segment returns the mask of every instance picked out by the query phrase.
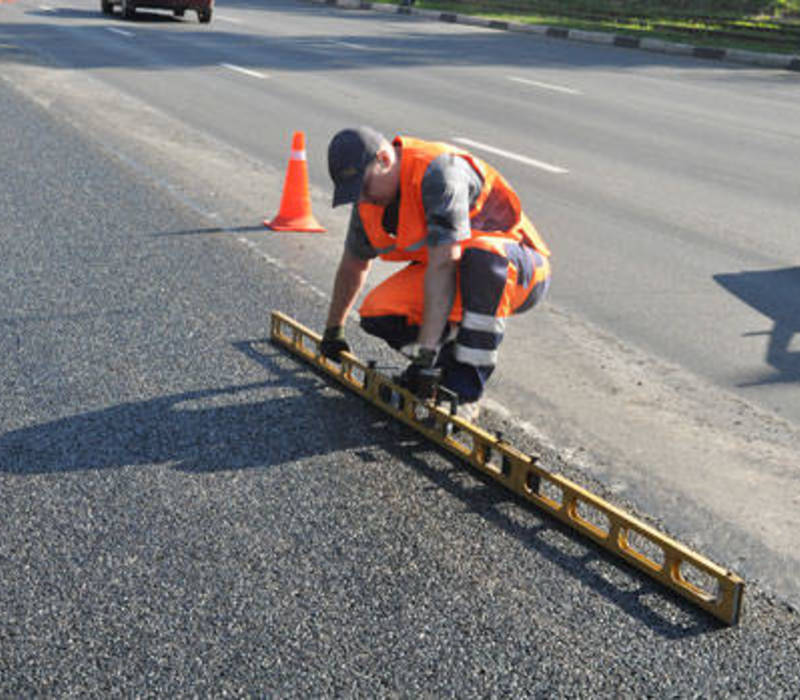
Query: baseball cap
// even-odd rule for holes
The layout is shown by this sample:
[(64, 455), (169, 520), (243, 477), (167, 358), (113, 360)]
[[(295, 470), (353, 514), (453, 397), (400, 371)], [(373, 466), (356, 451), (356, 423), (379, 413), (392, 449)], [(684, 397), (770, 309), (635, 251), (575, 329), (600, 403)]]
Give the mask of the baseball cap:
[(333, 206), (357, 201), (361, 191), (365, 170), (374, 157), (385, 140), (382, 134), (369, 127), (364, 126), (356, 128), (350, 128), (339, 131), (330, 141), (328, 152), (328, 163), (330, 176), (334, 183)]

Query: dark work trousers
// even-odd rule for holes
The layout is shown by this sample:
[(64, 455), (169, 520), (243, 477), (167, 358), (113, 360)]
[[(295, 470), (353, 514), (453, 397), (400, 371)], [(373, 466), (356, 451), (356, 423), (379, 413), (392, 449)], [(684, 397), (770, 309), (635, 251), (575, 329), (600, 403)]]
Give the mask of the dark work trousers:
[[(443, 369), (442, 385), (458, 394), (460, 401), (473, 402), (480, 398), (497, 362), (498, 350), (503, 338), (507, 317), (530, 310), (545, 297), (551, 280), (551, 270), (548, 258), (526, 244), (497, 236), (488, 235), (475, 237), (464, 244), (458, 267), (458, 283), (456, 297), (442, 341), (436, 364)], [(388, 278), (369, 293), (360, 308), (361, 326), (367, 332), (383, 339), (392, 347), (399, 350), (416, 342), (423, 316), (425, 263), (413, 262)], [(452, 338), (451, 326), (458, 329)]]

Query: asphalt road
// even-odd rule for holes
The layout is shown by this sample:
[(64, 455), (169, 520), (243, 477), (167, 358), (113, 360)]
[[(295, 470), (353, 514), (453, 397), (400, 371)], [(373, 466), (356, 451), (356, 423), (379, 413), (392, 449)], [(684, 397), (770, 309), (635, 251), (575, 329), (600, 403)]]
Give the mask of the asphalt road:
[[(48, 6), (25, 0), (3, 6), (3, 41), (31, 53), (8, 64), (7, 77), (52, 111), (69, 119), (222, 227), (235, 233), (274, 265), (292, 268), (295, 281), (326, 295), (340, 250), (346, 214), (330, 210), (324, 151), (330, 135), (345, 124), (370, 123), (390, 134), (401, 131), (429, 138), (463, 139), (507, 174), (555, 252), (555, 276), (549, 305), (511, 323), (489, 398), (497, 412), (514, 415), (537, 437), (613, 490), (665, 522), (676, 536), (800, 605), (796, 532), (800, 522), (799, 436), (797, 391), (797, 235), (798, 74), (513, 34), (394, 15), (292, 2), (222, 4), (211, 27), (143, 11), (135, 23), (104, 17), (89, 0)], [(276, 211), (291, 133), (306, 131), (314, 211), (332, 233), (315, 239), (266, 238), (253, 225)]]
[(519, 503), (500, 488), (482, 481), (264, 342), (267, 305), (321, 318), (325, 302), (224, 234), (178, 235), (204, 226), (200, 216), (76, 132), (4, 86), (0, 90), (0, 153), (15, 175), (3, 179), (2, 362), (0, 473), (3, 537), (0, 544), (0, 696), (354, 695), (533, 696), (741, 694), (771, 698), (794, 693), (800, 680), (800, 618), (753, 590), (742, 626), (728, 630)]
[[(791, 339), (797, 315), (779, 313), (795, 295), (793, 267), (800, 252), (795, 232), (797, 184), (795, 156), (800, 135), (797, 90), (800, 76), (785, 72), (717, 65), (644, 52), (547, 40), (369, 12), (344, 11), (303, 3), (222, 3), (213, 29), (144, 12), (138, 22), (124, 23), (98, 15), (94, 2), (85, 0), (41, 10), (39, 4), (25, 0), (11, 17), (15, 41), (30, 41), (66, 65), (84, 70), (271, 163), (284, 161), (287, 134), (300, 127), (308, 134), (313, 184), (327, 189), (324, 148), (335, 126), (359, 118), (391, 134), (401, 130), (431, 138), (463, 138), (568, 171), (556, 172), (474, 148), (501, 165), (564, 260), (554, 294), (557, 303), (641, 347), (799, 422), (800, 406), (793, 389), (798, 377), (794, 349), (769, 333), (780, 321), (790, 326), (776, 335)], [(759, 293), (764, 278), (775, 291), (772, 298)]]
[[(194, 23), (152, 18), (124, 25), (77, 6), (47, 11), (20, 3), (5, 7), (0, 92), (3, 264), (0, 269), (2, 380), (0, 439), (3, 538), (0, 544), (0, 695), (106, 694), (437, 695), (792, 695), (798, 686), (798, 617), (770, 592), (780, 577), (750, 585), (743, 625), (727, 630), (424, 445), (265, 343), (268, 311), (277, 307), (319, 328), (345, 214), (325, 213), (321, 156), (325, 135), (358, 112), (389, 132), (383, 106), (336, 86), (341, 70), (257, 90), (263, 80), (198, 59), (196, 46), (165, 63), (127, 42), (143, 32), (167, 44), (215, 42), (221, 22), (203, 36)], [(301, 111), (308, 126), (315, 207), (332, 231), (330, 236), (265, 236), (254, 211), (269, 215), (277, 203), (290, 130), (297, 127), (299, 94), (317, 108)], [(565, 290), (537, 320), (544, 361), (583, 339), (608, 366), (640, 361), (645, 385), (662, 366), (635, 345), (600, 341), (572, 310)], [(669, 491), (676, 512), (684, 511), (690, 540), (729, 562), (742, 550), (763, 553), (765, 533), (749, 528), (747, 508), (729, 521), (711, 518), (701, 505)], [(654, 513), (623, 475), (598, 472), (526, 427), (513, 412), (494, 416), (521, 445), (547, 452), (550, 465), (632, 508)], [(264, 12), (247, 11), (247, 30), (274, 11), (283, 21), (268, 23), (285, 69), (294, 73), (290, 19), (344, 21), (324, 8), (277, 3)], [(776, 433), (763, 449), (792, 451), (786, 428), (747, 404), (737, 415), (748, 431)], [(683, 64), (663, 69), (676, 89), (688, 73), (706, 85), (734, 81), (727, 73)], [(562, 206), (582, 212), (551, 179), (532, 176), (550, 217)], [(493, 390), (505, 406), (525, 405), (536, 384), (510, 390), (502, 379)], [(759, 71), (755, 99), (781, 103), (783, 88)], [(760, 570), (795, 578), (791, 560), (764, 557)], [(759, 509), (752, 517), (772, 536), (793, 522), (774, 523)], [(441, 27), (413, 24), (434, 51)], [(356, 334), (363, 356), (380, 356), (381, 350)], [(789, 462), (773, 489), (796, 482)], [(487, 144), (492, 130), (457, 132)], [(578, 245), (562, 255), (576, 267), (582, 261)], [(355, 12), (347, 22), (370, 24), (378, 21)], [(671, 381), (683, 388), (681, 370), (672, 368)], [(668, 518), (660, 524), (674, 532), (681, 524)], [(339, 91), (339, 113), (332, 108), (330, 94)], [(733, 71), (745, 83), (756, 73)], [(127, 58), (112, 61), (101, 48)], [(581, 364), (573, 356), (561, 372)], [(393, 31), (409, 32), (392, 18)]]

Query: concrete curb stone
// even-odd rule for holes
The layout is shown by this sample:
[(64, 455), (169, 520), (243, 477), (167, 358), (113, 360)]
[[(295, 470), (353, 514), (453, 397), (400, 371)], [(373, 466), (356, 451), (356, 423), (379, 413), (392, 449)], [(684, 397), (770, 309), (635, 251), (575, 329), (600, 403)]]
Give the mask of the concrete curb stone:
[(639, 38), (616, 34), (495, 20), (466, 15), (363, 0), (310, 0), (311, 2), (349, 9), (360, 9), (401, 14), (413, 14), (433, 20), (550, 37), (590, 43), (599, 44), (714, 60), (725, 61), (800, 72), (800, 55), (764, 53), (737, 49), (720, 49), (646, 38)]

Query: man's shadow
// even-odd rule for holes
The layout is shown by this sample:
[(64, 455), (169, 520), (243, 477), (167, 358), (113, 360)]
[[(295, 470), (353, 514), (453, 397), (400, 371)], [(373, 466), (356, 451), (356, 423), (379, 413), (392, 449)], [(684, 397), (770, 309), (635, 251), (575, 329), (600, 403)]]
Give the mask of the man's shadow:
[(794, 336), (800, 332), (800, 266), (773, 270), (751, 271), (714, 275), (715, 281), (772, 321), (772, 328), (768, 330), (751, 330), (743, 336), (768, 335), (769, 339), (765, 361), (778, 372), (755, 382), (749, 382), (744, 386), (800, 381), (800, 351), (791, 351), (790, 346)]
[[(234, 347), (266, 370), (267, 380), (216, 389), (192, 391), (106, 408), (0, 434), (0, 472), (27, 475), (160, 464), (193, 473), (270, 467), (348, 449), (384, 478), (394, 478), (376, 463), (381, 452), (423, 474), (434, 489), (439, 489), (462, 502), (466, 510), (480, 515), (489, 525), (496, 527), (608, 600), (658, 634), (670, 638), (685, 638), (717, 630), (720, 624), (679, 598), (674, 598), (657, 583), (629, 567), (561, 523), (536, 511), (524, 500), (440, 449), (443, 460), (431, 460), (431, 452), (438, 449), (418, 434), (379, 411), (336, 389), (306, 366), (261, 340), (237, 342)], [(531, 516), (519, 518), (509, 514), (508, 505), (514, 505)]]
[[(155, 464), (168, 464), (173, 468), (191, 472), (205, 472), (269, 467), (342, 449), (362, 447), (364, 431), (349, 431), (342, 428), (348, 412), (346, 396), (329, 391), (305, 368), (285, 369), (276, 361), (269, 379), (259, 382), (169, 395), (138, 402), (127, 403), (19, 429), (0, 435), (0, 471), (22, 475), (116, 468)], [(380, 431), (367, 438), (374, 444)]]
[[(388, 419), (376, 408), (367, 405), (357, 408), (351, 404), (347, 411), (352, 414), (359, 413), (350, 420), (362, 421), (367, 415), (371, 433), (379, 433), (381, 439), (369, 442), (370, 447), (377, 447), (392, 459), (414, 469), (430, 481), (432, 489), (440, 490), (462, 502), (466, 511), (476, 513), (490, 525), (517, 540), (563, 571), (566, 576), (573, 577), (661, 636), (673, 639), (683, 639), (720, 630), (721, 623), (688, 602), (670, 593), (652, 579), (629, 566), (569, 527), (537, 510), (521, 497), (498, 484), (490, 477), (468, 466), (460, 459), (399, 422)], [(275, 358), (262, 353), (254, 342), (237, 343), (238, 349), (266, 369), (274, 368)], [(376, 461), (371, 450), (363, 450), (360, 455), (365, 462)], [(508, 506), (515, 506), (531, 517), (519, 517), (510, 512)], [(438, 452), (442, 460), (431, 461), (431, 452)], [(329, 383), (329, 379), (324, 373), (318, 372)]]

